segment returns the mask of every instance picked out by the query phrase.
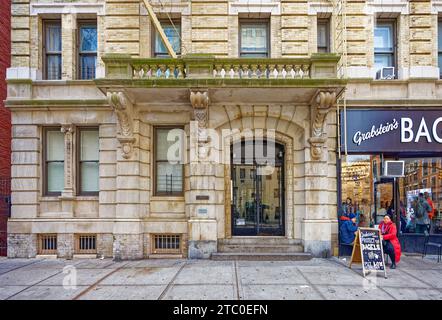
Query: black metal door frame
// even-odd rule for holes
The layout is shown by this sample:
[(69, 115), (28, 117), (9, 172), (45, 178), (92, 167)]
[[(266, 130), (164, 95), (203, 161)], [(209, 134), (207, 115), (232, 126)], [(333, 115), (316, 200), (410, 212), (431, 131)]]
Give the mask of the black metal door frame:
[[(236, 196), (234, 190), (232, 190), (233, 196), (231, 206), (231, 231), (233, 236), (257, 236), (262, 235), (260, 227), (265, 230), (265, 227), (261, 226), (262, 198), (262, 193), (263, 189), (262, 184), (262, 175), (257, 174), (260, 167), (266, 167), (262, 165), (258, 165), (255, 160), (252, 164), (237, 164), (241, 166), (247, 165), (253, 168), (255, 173), (254, 178), (254, 186), (255, 194), (254, 198), (255, 218), (255, 229), (247, 228), (235, 227), (235, 206), (237, 201), (233, 201)], [(282, 161), (277, 164), (275, 162), (275, 168), (280, 168), (279, 193), (280, 205), (279, 228), (273, 228), (267, 233), (264, 235), (279, 236), (285, 236), (285, 164), (285, 147), (281, 144), (274, 142), (281, 148), (282, 154)], [(233, 145), (231, 145), (231, 172), (232, 188), (234, 188), (236, 184), (236, 166), (232, 160), (232, 149)]]

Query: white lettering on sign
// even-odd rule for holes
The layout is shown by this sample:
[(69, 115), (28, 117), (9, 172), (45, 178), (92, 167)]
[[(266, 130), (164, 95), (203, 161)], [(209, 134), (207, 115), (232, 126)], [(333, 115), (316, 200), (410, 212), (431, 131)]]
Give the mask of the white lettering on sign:
[(442, 122), (442, 117), (438, 117), (433, 124), (432, 130), (433, 136), (437, 143), (442, 143), (442, 138), (438, 135), (437, 131), (437, 127), (440, 122)]
[[(413, 139), (413, 134), (414, 136), (412, 129), (413, 123), (411, 118), (401, 118), (401, 142), (407, 143), (412, 141)], [(406, 134), (408, 134), (407, 138), (406, 135)]]
[(429, 133), (428, 130), (427, 126), (423, 117), (422, 116), (421, 122), (419, 126), (419, 127), (415, 140), (416, 144), (422, 136), (426, 137), (427, 141), (427, 142), (431, 142), (431, 138)]
[(424, 118), (422, 117), (417, 131), (414, 137), (413, 124), (413, 120), (410, 118), (401, 118), (401, 143), (406, 143), (413, 142), (418, 143), (423, 136), (429, 144), (432, 142), (432, 137), (437, 143), (442, 143), (442, 138), (438, 131), (438, 126), (442, 121), (442, 117), (437, 118), (432, 125), (432, 130), (430, 131)]
[(370, 131), (364, 133), (360, 131), (356, 132), (353, 138), (353, 142), (359, 146), (362, 142), (381, 135), (397, 129), (398, 129), (399, 125), (398, 121), (395, 119), (393, 119), (392, 123), (387, 122), (385, 125), (381, 123), (378, 128), (374, 125), (373, 125)]

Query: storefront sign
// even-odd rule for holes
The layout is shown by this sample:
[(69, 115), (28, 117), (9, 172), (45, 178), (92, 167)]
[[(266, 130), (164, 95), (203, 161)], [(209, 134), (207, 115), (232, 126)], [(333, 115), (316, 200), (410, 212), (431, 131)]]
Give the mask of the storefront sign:
[(350, 268), (353, 263), (361, 263), (363, 268), (363, 275), (365, 276), (366, 272), (374, 271), (375, 272), (384, 272), (384, 276), (386, 277), (386, 272), (384, 260), (384, 255), (381, 240), (380, 230), (372, 228), (359, 228), (355, 238), (353, 250), (351, 259), (350, 264)]
[[(347, 151), (353, 153), (363, 153), (428, 152), (442, 152), (442, 110), (414, 110), (347, 110), (345, 118), (343, 112), (341, 112), (341, 151), (345, 151), (345, 141), (347, 144)], [(344, 138), (346, 132), (346, 142)]]

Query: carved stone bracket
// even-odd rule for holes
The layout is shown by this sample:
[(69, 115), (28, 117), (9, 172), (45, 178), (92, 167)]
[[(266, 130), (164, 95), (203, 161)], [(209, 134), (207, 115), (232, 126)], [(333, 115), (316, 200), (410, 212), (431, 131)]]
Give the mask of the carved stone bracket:
[(209, 141), (209, 138), (206, 132), (207, 127), (208, 123), (208, 113), (209, 97), (207, 91), (191, 90), (190, 93), (190, 102), (193, 108), (193, 116), (196, 121), (198, 121), (198, 155), (200, 159), (204, 159), (208, 157), (210, 151), (207, 145)]
[(320, 91), (316, 96), (313, 101), (312, 105), (311, 122), (311, 136), (308, 140), (311, 146), (311, 155), (313, 159), (317, 160), (322, 157), (322, 152), (324, 144), (327, 140), (326, 133), (326, 118), (328, 113), (335, 107), (336, 103), (336, 92), (332, 92)]
[(117, 140), (121, 143), (122, 154), (123, 158), (128, 159), (131, 157), (133, 149), (133, 143), (135, 142), (135, 138), (133, 134), (133, 106), (132, 104), (125, 94), (126, 93), (120, 91), (120, 92), (107, 92), (107, 98), (110, 105), (116, 114), (118, 120), (117, 129)]

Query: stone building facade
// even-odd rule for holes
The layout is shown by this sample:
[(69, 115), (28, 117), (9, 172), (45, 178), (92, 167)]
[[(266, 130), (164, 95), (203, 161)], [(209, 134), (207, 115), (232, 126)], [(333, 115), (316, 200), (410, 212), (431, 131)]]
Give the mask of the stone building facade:
[[(144, 2), (137, 0), (88, 0), (82, 1), (12, 0), (12, 62), (7, 74), (8, 88), (7, 106), (12, 113), (12, 216), (8, 224), (8, 257), (33, 257), (39, 254), (54, 254), (63, 257), (89, 253), (126, 259), (153, 257), (163, 254), (176, 254), (192, 258), (208, 258), (255, 243), (287, 252), (304, 252), (319, 256), (330, 255), (337, 242), (338, 169), (338, 110), (344, 104), (347, 108), (440, 105), (441, 94), (439, 79), (437, 35), (441, 1), (380, 1), (376, 0), (330, 1), (320, 0), (250, 1), (232, 0), (150, 1), (157, 16), (180, 55), (175, 59), (165, 56), (155, 26), (148, 15)], [(235, 158), (234, 145), (260, 140), (277, 142), (281, 155), (278, 177), (255, 178), (257, 169), (210, 158), (218, 150), (227, 158)], [(162, 144), (158, 143), (161, 129), (183, 128), (184, 161), (178, 185), (173, 185), (172, 178), (181, 169), (177, 166), (163, 186), (160, 182)], [(394, 26), (392, 52), (375, 52), (375, 25), (384, 21)], [(390, 54), (395, 65), (394, 79), (376, 80), (379, 61)], [(97, 164), (97, 191), (81, 192), (92, 186), (83, 163)], [(90, 29), (95, 30), (94, 47), (88, 51), (86, 37)], [(245, 185), (250, 172), (254, 190), (237, 191)], [(87, 68), (89, 54), (97, 58), (92, 71)], [(83, 152), (95, 157), (94, 148), (99, 159), (82, 159)], [(88, 130), (97, 133), (89, 150), (85, 144), (94, 137)], [(58, 141), (54, 149), (47, 144), (51, 141)], [(250, 220), (253, 228), (245, 230)]]

